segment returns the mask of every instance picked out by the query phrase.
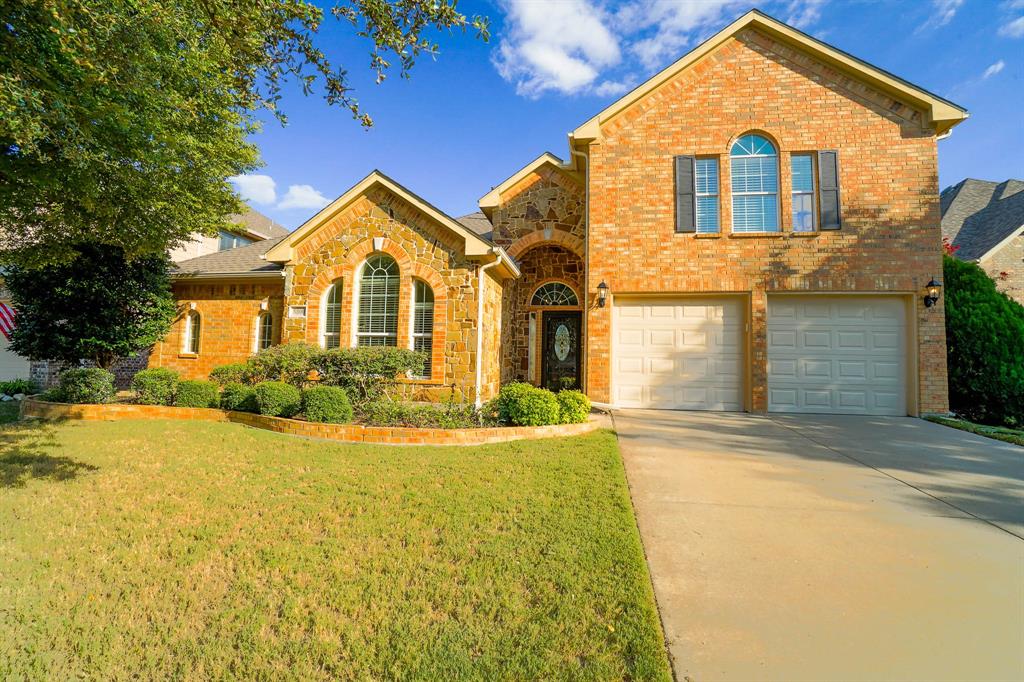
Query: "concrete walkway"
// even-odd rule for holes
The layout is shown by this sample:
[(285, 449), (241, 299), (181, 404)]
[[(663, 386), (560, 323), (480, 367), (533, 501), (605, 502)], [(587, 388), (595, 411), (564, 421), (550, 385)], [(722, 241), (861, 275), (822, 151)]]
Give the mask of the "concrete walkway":
[(677, 677), (681, 680), (1024, 680), (1024, 449), (915, 419), (817, 416), (770, 417), (730, 414), (626, 410), (614, 413), (627, 474)]

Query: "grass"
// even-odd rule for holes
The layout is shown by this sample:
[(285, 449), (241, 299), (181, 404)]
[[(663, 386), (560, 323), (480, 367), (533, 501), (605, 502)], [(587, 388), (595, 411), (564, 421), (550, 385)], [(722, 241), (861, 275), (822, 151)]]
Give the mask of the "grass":
[(927, 420), (940, 424), (990, 438), (1019, 445), (1024, 446), (1024, 430), (984, 425), (964, 420), (935, 416), (927, 416)]
[(156, 421), (19, 423), (0, 431), (0, 678), (67, 679), (181, 678), (334, 679), (671, 679), (652, 593), (614, 436), (609, 433), (470, 448), (408, 448), (335, 444), (299, 439), (229, 424)]

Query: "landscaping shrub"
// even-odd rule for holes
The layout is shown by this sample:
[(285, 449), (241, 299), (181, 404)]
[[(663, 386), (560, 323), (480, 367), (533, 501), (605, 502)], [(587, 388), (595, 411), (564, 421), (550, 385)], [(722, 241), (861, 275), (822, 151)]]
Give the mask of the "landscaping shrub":
[(993, 281), (978, 265), (944, 256), (944, 265), (947, 356), (950, 406), (954, 412), (972, 421), (989, 424), (1015, 426), (1024, 425), (1024, 307), (997, 290)]
[(114, 382), (114, 376), (111, 372), (98, 368), (74, 368), (64, 370), (59, 377), (59, 394), (62, 402), (81, 404), (100, 404), (110, 402), (115, 395)]
[(530, 426), (536, 426), (560, 423), (560, 407), (556, 395), (550, 391), (524, 383), (513, 383), (502, 387), (497, 398), (498, 415), (500, 420), (513, 425)]
[(222, 390), (220, 398), (220, 405), (222, 409), (247, 412), (258, 412), (259, 408), (256, 398), (256, 393), (254, 388), (240, 383), (228, 383)]
[(236, 383), (243, 384), (248, 383), (248, 379), (250, 371), (248, 365), (244, 363), (234, 363), (215, 367), (209, 374), (209, 378), (221, 386), (225, 386), (232, 383)]
[(132, 379), (131, 385), (137, 394), (137, 402), (150, 405), (168, 405), (172, 404), (179, 380), (178, 373), (173, 370), (165, 368), (152, 368), (138, 371)]
[(345, 389), (335, 386), (317, 386), (303, 390), (302, 399), (303, 412), (307, 420), (312, 422), (333, 423), (347, 423), (351, 421), (353, 416), (353, 409)]
[(255, 387), (255, 395), (258, 408), (260, 414), (271, 416), (292, 417), (301, 410), (302, 398), (300, 390), (293, 385), (280, 381), (266, 381), (258, 383)]
[(247, 373), (243, 382), (253, 384), (268, 381), (281, 381), (301, 388), (306, 382), (309, 372), (317, 367), (317, 359), (324, 352), (316, 347), (302, 343), (292, 343), (270, 347), (261, 351), (247, 361)]
[(34, 393), (37, 389), (36, 384), (32, 381), (28, 379), (11, 379), (13, 380), (0, 381), (0, 395), (8, 395), (13, 396), (19, 394), (24, 394), (26, 395)]
[(421, 370), (425, 359), (423, 354), (407, 349), (379, 346), (336, 349), (324, 352), (315, 360), (322, 384), (344, 387), (353, 402), (360, 404), (377, 400), (386, 395), (388, 390), (397, 384), (398, 377)]
[(425, 403), (417, 404), (384, 399), (364, 404), (361, 413), (362, 421), (371, 426), (429, 428), (471, 428), (479, 425), (478, 417), (473, 406), (450, 403), (441, 404)]
[(560, 421), (564, 424), (583, 423), (588, 420), (591, 408), (591, 404), (589, 398), (579, 390), (563, 390), (556, 394), (560, 410)]
[(176, 391), (174, 405), (182, 407), (188, 407), (215, 408), (219, 406), (219, 390), (218, 385), (210, 381), (192, 380), (186, 380), (179, 383)]

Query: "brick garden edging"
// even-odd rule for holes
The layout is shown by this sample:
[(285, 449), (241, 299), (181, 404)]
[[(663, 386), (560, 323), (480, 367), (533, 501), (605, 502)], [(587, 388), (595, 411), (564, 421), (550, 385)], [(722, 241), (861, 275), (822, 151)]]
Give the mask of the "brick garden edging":
[(68, 419), (95, 421), (126, 419), (166, 419), (200, 421), (231, 422), (280, 433), (352, 443), (367, 443), (405, 445), (475, 445), (578, 435), (590, 432), (600, 427), (600, 422), (593, 418), (582, 424), (553, 425), (533, 427), (494, 427), (459, 429), (446, 429), (366, 426), (355, 424), (327, 424), (209, 408), (193, 408), (124, 404), (68, 404), (48, 402), (27, 397), (21, 404), (21, 416), (51, 420)]

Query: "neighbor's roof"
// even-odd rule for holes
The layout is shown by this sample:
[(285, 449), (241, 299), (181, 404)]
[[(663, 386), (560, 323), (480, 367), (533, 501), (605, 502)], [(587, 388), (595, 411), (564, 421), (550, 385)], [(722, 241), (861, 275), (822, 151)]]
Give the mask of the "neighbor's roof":
[(455, 218), (457, 221), (477, 234), (486, 239), (491, 240), (493, 233), (493, 226), (491, 222), (483, 212), (479, 211)]
[(615, 102), (570, 133), (570, 141), (584, 143), (601, 138), (601, 127), (650, 93), (676, 76), (745, 28), (753, 27), (775, 39), (798, 48), (839, 71), (865, 82), (897, 99), (908, 101), (923, 108), (929, 115), (936, 134), (943, 134), (968, 117), (968, 112), (958, 105), (808, 35), (757, 10), (751, 10), (669, 66)]
[(289, 235), (289, 230), (270, 218), (247, 206), (245, 212), (231, 216), (230, 220), (244, 228), (246, 232), (264, 239), (276, 239)]
[(263, 258), (270, 249), (285, 238), (279, 237), (274, 239), (261, 240), (248, 245), (224, 250), (190, 259), (177, 263), (172, 273), (177, 278), (193, 277), (208, 278), (220, 276), (243, 277), (279, 276), (283, 268), (280, 264), (268, 262)]
[(955, 255), (964, 260), (978, 260), (1010, 238), (1021, 232), (1024, 227), (1024, 181), (1014, 179), (998, 182), (973, 179), (967, 179), (941, 192), (942, 234), (959, 248)]

